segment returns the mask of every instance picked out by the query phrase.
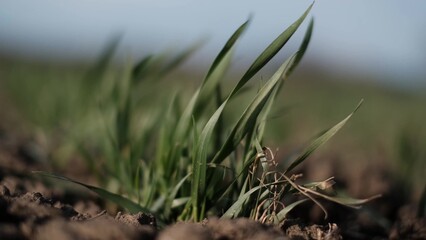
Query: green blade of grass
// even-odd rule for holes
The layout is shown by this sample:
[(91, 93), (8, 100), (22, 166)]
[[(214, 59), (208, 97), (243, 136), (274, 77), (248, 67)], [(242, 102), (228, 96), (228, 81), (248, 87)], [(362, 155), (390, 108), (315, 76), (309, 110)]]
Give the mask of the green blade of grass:
[(361, 100), (355, 110), (344, 119), (340, 122), (328, 130), (326, 131), (313, 141), (312, 142), (309, 146), (304, 149), (303, 154), (302, 154), (293, 161), (286, 170), (285, 173), (286, 173), (292, 170), (306, 159), (318, 148), (326, 142), (339, 131), (359, 108), (362, 104), (363, 100)]
[[(207, 147), (210, 140), (212, 132), (226, 104), (226, 100), (218, 109), (209, 120), (203, 129), (199, 137), (194, 151), (193, 162), (192, 188), (191, 196), (192, 200), (191, 202), (193, 210), (193, 217), (195, 221), (200, 217), (199, 214), (201, 203), (201, 199), (204, 195), (206, 182), (207, 156)], [(177, 140), (186, 137), (190, 122), (190, 118), (193, 116), (195, 107), (198, 101), (199, 95), (202, 90), (204, 85), (214, 76), (223, 74), (229, 63), (230, 56), (235, 43), (246, 28), (249, 21), (247, 21), (238, 28), (227, 42), (212, 64), (200, 88), (192, 98), (189, 105), (185, 110), (177, 126)]]
[(173, 144), (170, 140), (172, 137), (172, 133), (175, 126), (174, 125), (175, 123), (174, 110), (179, 107), (177, 104), (178, 103), (177, 99), (177, 95), (173, 95), (169, 103), (162, 108), (165, 109), (164, 120), (160, 121), (162, 123), (160, 127), (159, 135), (159, 139), (157, 143), (157, 147), (156, 151), (158, 162), (157, 166), (159, 167), (158, 174), (163, 175), (170, 176), (178, 163), (175, 159), (170, 157), (169, 153), (169, 149), (171, 149)]
[(244, 204), (249, 198), (250, 196), (264, 186), (257, 186), (253, 188), (252, 188), (244, 194), (239, 197), (237, 201), (235, 201), (229, 209), (223, 214), (221, 218), (233, 218), (238, 216)]
[(159, 78), (160, 77), (166, 74), (167, 74), (179, 66), (197, 51), (205, 42), (205, 40), (199, 40), (188, 47), (179, 53), (170, 61), (164, 66), (163, 66), (159, 72), (160, 74)]
[[(214, 97), (217, 87), (219, 86), (220, 80), (222, 80), (224, 76), (228, 70), (231, 62), (235, 46), (223, 57), (221, 62), (217, 66), (214, 71), (209, 74), (208, 81), (205, 82), (200, 89), (199, 95), (198, 96), (197, 103), (194, 110), (194, 115), (199, 117), (209, 104)], [(220, 105), (222, 101), (221, 102), (217, 105)]]
[(128, 210), (129, 212), (133, 213), (142, 212), (149, 213), (151, 212), (147, 209), (135, 203), (129, 199), (123, 197), (119, 195), (100, 188), (79, 182), (63, 176), (61, 176), (51, 173), (40, 171), (33, 171), (35, 174), (46, 177), (53, 178), (61, 180), (79, 185), (84, 187), (99, 195), (102, 198), (110, 201)]
[(262, 188), (266, 188), (272, 185), (277, 184), (281, 184), (284, 182), (280, 181), (282, 182), (275, 182), (256, 186), (252, 188), (244, 194), (240, 195), (238, 199), (233, 203), (221, 217), (222, 218), (231, 218), (238, 217), (242, 209), (244, 204), (248, 201), (251, 195)]
[(211, 75), (229, 52), (232, 49), (236, 42), (240, 37), (247, 27), (250, 21), (250, 19), (249, 19), (240, 26), (233, 34), (228, 40), (227, 42), (213, 62), (203, 82), (203, 84), (208, 81)]
[(360, 199), (352, 198), (342, 194), (339, 194), (335, 196), (330, 196), (308, 188), (302, 187), (304, 186), (299, 186), (300, 189), (305, 191), (306, 193), (310, 193), (331, 201), (335, 202), (342, 205), (357, 209), (361, 207), (359, 206), (370, 201), (377, 198), (381, 197), (381, 195), (380, 194), (364, 199)]
[[(243, 166), (239, 172), (235, 174), (234, 180), (228, 185), (230, 186), (224, 186), (218, 191), (222, 193), (220, 197), (219, 197), (217, 201), (219, 202), (224, 200), (229, 194), (232, 190), (232, 188), (236, 183), (241, 176), (243, 176), (243, 179), (246, 179), (246, 175), (248, 174), (248, 170), (250, 166), (254, 161), (255, 157), (253, 157), (246, 161), (245, 161)], [(245, 192), (246, 188), (247, 187), (242, 187), (240, 194), (241, 197)]]
[(176, 197), (180, 188), (181, 188), (184, 182), (190, 177), (192, 173), (189, 173), (178, 182), (175, 187), (171, 190), (170, 194), (168, 194), (166, 201), (164, 210), (164, 214), (166, 217), (169, 216), (170, 213), (172, 208), (175, 203)]
[(298, 19), (275, 39), (259, 56), (252, 64), (243, 76), (231, 93), (231, 96), (237, 93), (258, 71), (276, 55), (287, 42), (295, 32), (304, 20), (312, 8), (313, 4), (311, 4), (308, 8), (299, 19)]
[(197, 91), (192, 97), (189, 103), (182, 114), (180, 119), (176, 128), (175, 141), (180, 141), (188, 136), (188, 130), (191, 123), (191, 119), (194, 114), (194, 110), (197, 105), (199, 100), (200, 94), (205, 84), (210, 81), (212, 75), (217, 76), (223, 74), (227, 68), (229, 64), (229, 59), (232, 54), (232, 50), (235, 44), (247, 27), (249, 23), (249, 19), (239, 27), (228, 40), (213, 62), (209, 70), (200, 87)]
[(147, 71), (148, 66), (153, 57), (150, 55), (145, 57), (136, 64), (132, 69), (131, 75), (131, 79), (133, 84), (136, 84), (140, 82)]
[[(253, 131), (253, 133), (256, 133), (256, 139), (261, 139), (262, 139), (265, 131), (266, 125), (268, 119), (267, 119), (270, 113), (276, 97), (279, 91), (279, 87), (275, 87), (273, 90), (273, 91), (269, 100), (266, 104), (264, 108), (264, 109), (259, 117), (258, 124), (256, 131)], [(258, 140), (256, 141), (259, 142)]]
[(310, 40), (312, 36), (313, 28), (314, 24), (314, 20), (312, 18), (311, 20), (306, 31), (304, 38), (300, 47), (299, 48), (299, 53), (296, 57), (294, 65), (290, 68), (287, 74), (291, 74), (295, 68), (299, 63), (303, 57), (309, 45)]
[(381, 195), (379, 194), (373, 196), (365, 199), (359, 199), (343, 196), (330, 196), (320, 193), (316, 192), (318, 193), (318, 196), (320, 196), (330, 201), (336, 202), (336, 203), (354, 208), (360, 208), (361, 205), (366, 203), (377, 198), (381, 197)]
[(227, 139), (220, 150), (215, 156), (213, 160), (214, 163), (218, 163), (220, 162), (233, 151), (247, 133), (249, 129), (253, 129), (253, 127), (256, 123), (256, 120), (278, 83), (290, 68), (293, 65), (296, 54), (287, 60), (271, 78), (262, 88), (258, 93), (250, 104), (246, 109), (229, 135)]
[(213, 130), (225, 106), (227, 101), (225, 101), (218, 109), (209, 120), (202, 131), (195, 149), (195, 154), (193, 158), (193, 166), (194, 176), (192, 180), (192, 194), (194, 214), (193, 213), (194, 221), (200, 217), (198, 212), (201, 205), (201, 199), (205, 197), (206, 185), (207, 156), (207, 152)]
[(309, 199), (303, 199), (292, 203), (288, 205), (283, 209), (279, 212), (278, 213), (276, 216), (278, 223), (281, 223), (286, 217), (289, 212), (297, 206), (304, 202), (308, 200)]

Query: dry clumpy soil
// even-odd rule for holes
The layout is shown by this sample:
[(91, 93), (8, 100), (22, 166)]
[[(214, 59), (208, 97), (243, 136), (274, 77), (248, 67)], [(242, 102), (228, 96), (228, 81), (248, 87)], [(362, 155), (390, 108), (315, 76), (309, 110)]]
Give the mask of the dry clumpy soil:
[(315, 225), (307, 227), (301, 227), (297, 223), (290, 224), (284, 229), (277, 227), (265, 225), (251, 220), (242, 218), (233, 220), (220, 220), (215, 218), (207, 220), (201, 223), (180, 223), (167, 227), (162, 231), (157, 230), (155, 217), (142, 213), (132, 214), (124, 214), (118, 213), (114, 218), (103, 211), (97, 214), (79, 213), (73, 207), (45, 197), (39, 192), (29, 192), (17, 195), (12, 193), (3, 183), (0, 187), (0, 233), (1, 239), (116, 239), (144, 239), (177, 240), (181, 239), (194, 240), (201, 239), (210, 240), (217, 240), (234, 239), (238, 240), (249, 239), (265, 240), (272, 239), (341, 239), (337, 226), (331, 224), (329, 228)]
[[(293, 214), (294, 220), (287, 220), (280, 226), (265, 225), (248, 219), (221, 220), (213, 217), (200, 223), (177, 223), (160, 230), (157, 225), (155, 217), (145, 213), (129, 214), (119, 212), (112, 215), (108, 212), (105, 204), (99, 199), (91, 195), (80, 195), (67, 193), (47, 185), (31, 174), (31, 170), (49, 170), (46, 166), (37, 161), (31, 141), (15, 138), (0, 128), (0, 239), (143, 239), (174, 240), (213, 239), (217, 240), (248, 239), (319, 239), (327, 240), (346, 239), (426, 239), (426, 220), (415, 218), (415, 209), (409, 206), (401, 207), (405, 201), (398, 198), (391, 191), (395, 186), (391, 184), (382, 184), (378, 187), (385, 196), (372, 204), (372, 208), (377, 210), (376, 214), (380, 215), (379, 221), (373, 221), (371, 216), (365, 212), (359, 212), (331, 204), (327, 206), (330, 211), (330, 218), (325, 222), (315, 207), (307, 206)], [(368, 176), (375, 181), (384, 174), (369, 173)], [(304, 169), (306, 175), (311, 175), (309, 168)], [(341, 176), (347, 183), (352, 181), (345, 176)], [(366, 176), (363, 181), (369, 181)], [(378, 190), (373, 187), (372, 191)]]

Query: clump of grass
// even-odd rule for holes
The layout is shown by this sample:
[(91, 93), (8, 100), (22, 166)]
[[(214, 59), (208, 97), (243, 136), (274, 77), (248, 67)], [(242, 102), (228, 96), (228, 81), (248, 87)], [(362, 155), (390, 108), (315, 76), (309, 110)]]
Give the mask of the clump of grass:
[[(332, 178), (317, 183), (297, 184), (298, 175), (289, 175), (292, 170), (343, 127), (353, 113), (333, 127), (323, 132), (296, 158), (288, 163), (285, 171), (278, 171), (277, 162), (269, 148), (262, 147), (262, 140), (268, 117), (277, 95), (283, 84), (302, 58), (308, 46), (313, 28), (313, 20), (309, 25), (299, 50), (287, 59), (269, 79), (260, 88), (249, 102), (239, 104), (242, 108), (233, 110), (241, 113), (236, 119), (226, 115), (227, 105), (245, 92), (241, 91), (266, 64), (277, 54), (303, 22), (310, 10), (311, 5), (299, 19), (281, 33), (255, 60), (230, 91), (224, 88), (221, 81), (230, 65), (235, 45), (248, 26), (249, 20), (241, 25), (228, 40), (213, 62), (201, 84), (186, 104), (181, 94), (169, 89), (169, 83), (157, 83), (166, 74), (193, 52), (196, 47), (184, 51), (173, 60), (164, 64), (157, 58), (150, 56), (124, 69), (119, 76), (106, 74), (108, 69), (107, 65), (117, 42), (113, 43), (81, 84), (81, 91), (90, 103), (82, 116), (82, 125), (76, 130), (88, 129), (77, 137), (78, 147), (98, 176), (104, 188), (99, 188), (49, 173), (39, 173), (47, 176), (54, 177), (79, 184), (131, 211), (143, 211), (155, 214), (160, 221), (167, 223), (179, 220), (199, 221), (209, 216), (220, 216), (224, 218), (249, 217), (262, 222), (275, 223), (282, 222), (290, 210), (308, 199), (313, 201), (326, 211), (316, 199), (320, 197), (349, 206), (356, 207), (370, 199), (360, 200), (329, 194), (333, 183)], [(297, 193), (307, 198), (287, 204), (282, 201)]]

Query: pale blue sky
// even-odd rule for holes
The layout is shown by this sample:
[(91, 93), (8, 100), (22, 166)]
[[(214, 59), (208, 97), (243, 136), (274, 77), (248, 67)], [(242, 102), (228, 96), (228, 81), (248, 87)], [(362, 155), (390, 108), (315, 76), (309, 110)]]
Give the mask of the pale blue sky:
[[(6, 54), (26, 55), (31, 57), (50, 56), (59, 56), (67, 58), (79, 58), (95, 55), (114, 33), (123, 33), (122, 54), (132, 55), (136, 58), (144, 54), (158, 53), (165, 49), (182, 48), (204, 37), (208, 37), (209, 41), (192, 61), (208, 64), (234, 30), (251, 15), (253, 16), (250, 26), (240, 42), (236, 55), (236, 62), (243, 64), (253, 58), (276, 36), (303, 13), (311, 2), (303, 0), (231, 1), (208, 1), (186, 0), (176, 1), (154, 0), (85, 0), (39, 0), (35, 1), (21, 0), (1, 0), (0, 5), (0, 51)], [(304, 64), (316, 62), (325, 69), (338, 69), (340, 73), (365, 71), (387, 78), (393, 83), (412, 84), (426, 80), (426, 0), (401, 1), (393, 0), (316, 0), (309, 18), (314, 17), (315, 23), (314, 34)], [(295, 36), (287, 50), (281, 55), (281, 59), (288, 53), (295, 51), (306, 27), (306, 22)]]

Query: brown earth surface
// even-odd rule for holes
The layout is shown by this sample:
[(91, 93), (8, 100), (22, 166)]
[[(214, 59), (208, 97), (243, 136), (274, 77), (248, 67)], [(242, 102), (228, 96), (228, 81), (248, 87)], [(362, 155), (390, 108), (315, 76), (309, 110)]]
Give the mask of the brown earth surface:
[[(329, 219), (323, 220), (324, 216), (318, 208), (311, 204), (295, 209), (291, 217), (280, 226), (265, 225), (248, 219), (221, 220), (216, 218), (207, 219), (200, 223), (178, 223), (161, 229), (157, 226), (155, 217), (145, 213), (129, 214), (107, 210), (108, 206), (100, 199), (90, 194), (80, 194), (52, 186), (33, 175), (32, 170), (50, 170), (33, 156), (35, 149), (33, 141), (16, 137), (11, 133), (0, 127), (0, 239), (157, 239), (161, 240), (196, 239), (321, 239), (325, 240), (340, 239), (426, 239), (426, 219), (415, 217), (416, 208), (409, 204), (410, 200), (401, 193), (403, 186), (394, 180), (389, 172), (382, 166), (367, 166), (363, 169), (351, 169), (347, 166), (340, 166), (337, 159), (330, 158), (321, 162), (322, 170), (318, 171), (318, 164), (308, 164), (301, 170), (309, 180), (335, 175), (339, 185), (345, 187), (352, 196), (365, 197), (380, 193), (384, 196), (366, 205), (362, 210), (355, 210), (329, 203), (323, 202), (329, 211)], [(76, 170), (74, 166), (66, 175), (75, 177), (77, 173), (79, 180), (91, 180), (90, 176), (83, 176), (88, 172)]]

